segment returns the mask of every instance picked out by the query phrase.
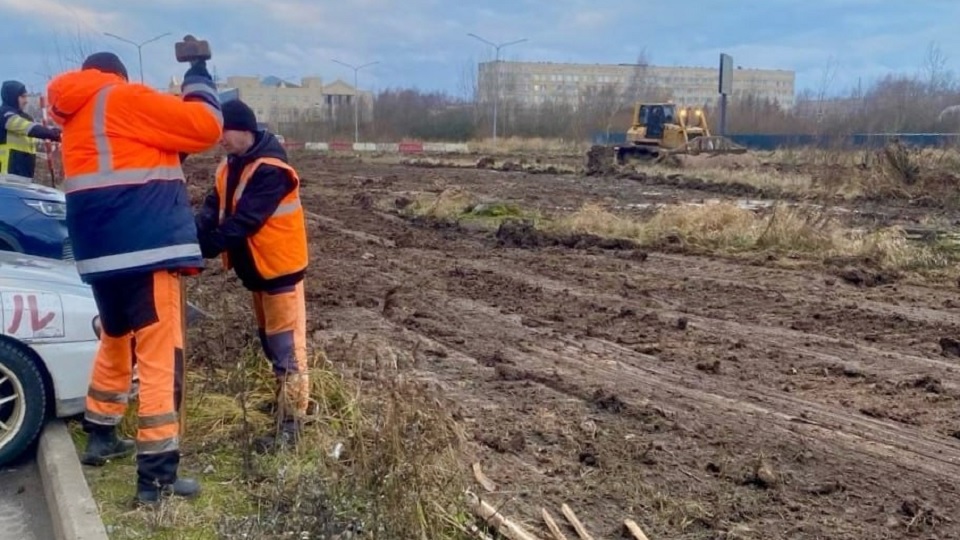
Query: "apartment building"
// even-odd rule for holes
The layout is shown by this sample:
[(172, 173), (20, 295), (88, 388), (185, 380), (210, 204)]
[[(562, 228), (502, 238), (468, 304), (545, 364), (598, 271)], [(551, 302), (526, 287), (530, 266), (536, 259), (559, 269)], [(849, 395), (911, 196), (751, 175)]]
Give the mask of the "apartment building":
[[(329, 120), (340, 114), (348, 113), (352, 120), (354, 100), (359, 99), (359, 114), (361, 122), (365, 122), (372, 118), (373, 106), (373, 94), (367, 91), (360, 91), (339, 79), (325, 86), (320, 77), (305, 77), (297, 84), (271, 76), (263, 78), (255, 76), (228, 76), (225, 81), (218, 81), (218, 86), (222, 99), (240, 98), (254, 110), (260, 122), (265, 123), (293, 122), (301, 120)], [(170, 81), (170, 93), (179, 94), (180, 81), (175, 78)]]
[[(501, 62), (499, 66), (500, 94), (501, 101), (511, 101), (532, 105), (554, 102), (567, 103), (575, 106), (605, 88), (612, 88), (616, 94), (630, 100), (639, 99), (661, 99), (666, 92), (674, 102), (684, 106), (717, 105), (719, 98), (718, 90), (719, 80), (718, 67), (639, 66), (634, 64), (589, 64), (534, 62)], [(737, 67), (733, 73), (733, 98), (742, 95), (751, 95), (777, 101), (784, 109), (791, 109), (795, 102), (795, 72), (786, 70), (746, 69)], [(479, 63), (478, 78), (481, 99), (488, 102), (496, 94), (497, 62)]]

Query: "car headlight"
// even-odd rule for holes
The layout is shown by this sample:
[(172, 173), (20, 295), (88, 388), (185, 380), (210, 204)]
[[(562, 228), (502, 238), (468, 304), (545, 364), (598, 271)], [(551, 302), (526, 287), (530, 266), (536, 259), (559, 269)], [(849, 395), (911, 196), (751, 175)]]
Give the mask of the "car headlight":
[(102, 327), (101, 321), (99, 315), (96, 315), (92, 320), (92, 327), (94, 332), (98, 339), (101, 339)]
[(34, 199), (22, 199), (24, 203), (47, 216), (61, 220), (66, 218), (66, 204), (62, 202)]

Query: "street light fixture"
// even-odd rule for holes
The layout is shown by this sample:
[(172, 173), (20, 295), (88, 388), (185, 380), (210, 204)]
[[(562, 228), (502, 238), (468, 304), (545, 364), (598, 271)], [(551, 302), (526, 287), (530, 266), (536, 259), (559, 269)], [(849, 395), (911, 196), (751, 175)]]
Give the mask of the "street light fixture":
[(355, 137), (355, 143), (359, 143), (359, 118), (358, 111), (360, 95), (358, 84), (358, 72), (363, 68), (377, 64), (379, 64), (379, 60), (358, 66), (354, 66), (350, 64), (333, 59), (331, 60), (336, 63), (352, 69), (354, 72), (354, 103)]
[(168, 32), (154, 37), (142, 42), (138, 43), (111, 33), (105, 32), (104, 34), (137, 47), (138, 52), (139, 70), (141, 85), (144, 81), (142, 55), (142, 47), (145, 45), (172, 34)]
[(493, 141), (496, 145), (497, 137), (497, 118), (498, 104), (500, 93), (500, 49), (508, 46), (528, 41), (526, 38), (498, 44), (487, 40), (473, 33), (468, 33), (467, 35), (495, 48), (495, 93), (493, 107)]

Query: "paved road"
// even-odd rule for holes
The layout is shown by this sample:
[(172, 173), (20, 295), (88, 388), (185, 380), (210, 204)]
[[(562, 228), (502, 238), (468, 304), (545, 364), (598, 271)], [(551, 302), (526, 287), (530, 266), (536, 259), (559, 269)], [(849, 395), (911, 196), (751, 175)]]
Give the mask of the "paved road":
[(32, 455), (26, 459), (6, 467), (0, 468), (0, 540), (50, 540), (54, 538), (51, 521), (45, 502), (41, 480), (34, 456)]

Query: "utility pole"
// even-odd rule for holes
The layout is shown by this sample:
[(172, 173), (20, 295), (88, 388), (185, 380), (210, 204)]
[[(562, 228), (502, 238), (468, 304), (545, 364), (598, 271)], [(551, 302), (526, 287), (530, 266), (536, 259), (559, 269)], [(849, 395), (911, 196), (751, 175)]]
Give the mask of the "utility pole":
[(142, 47), (145, 45), (172, 34), (169, 32), (159, 35), (145, 41), (138, 43), (111, 33), (105, 32), (105, 35), (130, 44), (136, 47), (138, 51), (138, 59), (140, 79), (142, 85), (144, 82), (142, 52)]
[(359, 117), (358, 112), (360, 96), (360, 93), (358, 85), (358, 72), (362, 69), (379, 63), (379, 60), (358, 66), (354, 66), (334, 59), (332, 61), (336, 63), (352, 69), (354, 72), (354, 113), (355, 135), (355, 143), (359, 143)]
[(493, 105), (493, 141), (496, 145), (497, 137), (497, 122), (498, 104), (500, 93), (500, 50), (508, 46), (528, 41), (526, 38), (498, 44), (487, 40), (473, 33), (468, 33), (467, 35), (495, 48), (494, 76), (495, 80), (495, 93)]

